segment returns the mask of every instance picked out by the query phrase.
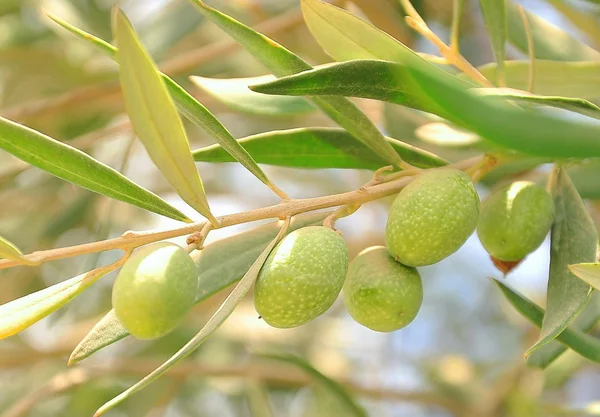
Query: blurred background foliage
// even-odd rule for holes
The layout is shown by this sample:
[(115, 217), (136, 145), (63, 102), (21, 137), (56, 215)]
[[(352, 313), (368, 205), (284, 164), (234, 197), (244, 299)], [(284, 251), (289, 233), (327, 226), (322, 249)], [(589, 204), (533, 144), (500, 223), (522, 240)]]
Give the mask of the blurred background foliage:
[[(255, 416), (298, 417), (343, 415), (332, 404), (328, 392), (293, 365), (256, 357), (256, 353), (285, 351), (303, 356), (319, 370), (348, 386), (372, 416), (528, 416), (600, 414), (600, 369), (570, 352), (544, 371), (525, 367), (522, 353), (535, 339), (538, 332), (508, 306), (487, 277), (501, 277), (474, 236), (459, 252), (435, 266), (422, 268), (425, 290), (424, 306), (414, 323), (404, 330), (390, 334), (374, 333), (353, 322), (338, 301), (326, 315), (295, 330), (275, 330), (259, 321), (249, 298), (222, 328), (185, 363), (111, 413), (115, 416)], [(110, 40), (110, 10), (115, 0), (0, 0), (0, 114), (69, 143), (123, 172), (136, 182), (164, 196), (194, 218), (199, 217), (177, 201), (139, 143), (133, 142), (119, 90), (117, 66), (101, 53), (61, 29), (42, 14), (44, 8), (106, 40)], [(182, 327), (163, 339), (142, 342), (127, 338), (70, 369), (66, 367), (66, 357), (99, 318), (110, 309), (111, 274), (62, 309), (18, 335), (0, 342), (0, 416), (86, 416), (170, 356), (196, 332), (227, 294), (226, 290), (197, 306)], [(228, 108), (190, 83), (188, 75), (222, 78), (264, 75), (266, 70), (183, 0), (121, 1), (122, 5), (160, 67), (202, 101), (236, 137), (278, 129), (308, 126), (331, 126), (331, 122), (321, 114), (269, 117), (245, 114)], [(0, 152), (0, 233), (28, 252), (115, 237), (130, 229), (141, 230), (171, 226), (175, 223), (70, 185)], [(258, 29), (316, 65), (330, 61), (307, 31), (296, 0), (215, 0), (209, 4)], [(214, 213), (221, 215), (277, 203), (276, 197), (238, 164), (198, 164)], [(359, 104), (387, 135), (415, 144), (454, 161), (478, 152), (467, 146), (442, 146), (418, 128), (432, 120), (420, 112), (389, 104), (360, 99)], [(114, 252), (47, 263), (38, 268), (16, 268), (0, 271), (0, 304), (117, 259)], [(303, 170), (265, 166), (265, 172), (293, 197), (309, 197), (351, 190), (368, 181), (372, 172), (347, 170)], [(592, 46), (600, 46), (600, 7), (592, 1), (560, 0), (530, 0), (518, 2)], [(402, 11), (397, 0), (334, 1), (380, 27), (415, 50), (436, 54), (436, 50), (404, 25)], [(388, 199), (369, 205), (339, 223), (353, 255), (368, 245), (382, 244)], [(461, 27), (461, 51), (475, 66), (494, 61), (477, 0), (467, 0)], [(548, 242), (505, 278), (508, 284), (543, 305), (548, 271)], [(599, 164), (592, 162), (571, 172), (596, 221), (600, 223), (600, 193)], [(452, 0), (421, 0), (412, 2), (440, 37), (448, 39), (452, 13)], [(547, 171), (514, 165), (512, 170), (490, 174), (479, 187), (483, 198), (496, 183), (512, 178), (532, 178), (543, 181)], [(214, 143), (212, 138), (185, 122), (193, 149)], [(242, 225), (210, 233), (209, 242), (255, 226)], [(510, 45), (507, 50), (509, 60), (526, 57)]]

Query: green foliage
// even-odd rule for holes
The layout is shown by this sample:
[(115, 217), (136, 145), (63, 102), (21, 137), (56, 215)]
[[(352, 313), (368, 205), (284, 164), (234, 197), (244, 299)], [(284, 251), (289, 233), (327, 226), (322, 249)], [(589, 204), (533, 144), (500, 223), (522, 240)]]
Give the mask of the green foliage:
[(217, 222), (209, 209), (203, 185), (190, 153), (189, 143), (182, 123), (176, 111), (175, 106), (158, 71), (147, 52), (141, 44), (132, 26), (123, 12), (118, 11), (113, 18), (115, 27), (113, 29), (117, 43), (120, 49), (117, 53), (117, 59), (119, 63), (121, 85), (127, 110), (135, 132), (144, 145), (153, 161), (182, 198), (186, 202), (213, 223)]
[(180, 221), (190, 221), (186, 216), (157, 196), (132, 182), (118, 172), (96, 160), (81, 151), (66, 144), (53, 139), (41, 133), (0, 117), (0, 147), (24, 161), (40, 168), (60, 178), (90, 190), (137, 206)]
[(490, 37), (497, 65), (497, 84), (501, 86), (503, 82), (505, 55), (505, 45), (507, 37), (508, 28), (507, 21), (507, 12), (505, 0), (479, 0), (480, 5), (488, 33)]
[(10, 259), (15, 260), (20, 260), (22, 253), (19, 248), (12, 243), (6, 239), (0, 236), (0, 258)]
[(190, 80), (197, 86), (216, 99), (233, 109), (252, 114), (275, 116), (288, 116), (308, 113), (314, 111), (316, 108), (304, 99), (288, 97), (270, 96), (255, 93), (247, 87), (269, 81), (275, 78), (271, 75), (265, 76), (234, 79), (226, 79), (210, 78), (195, 76), (190, 77)]
[[(272, 40), (231, 18), (208, 6), (199, 0), (192, 0), (206, 17), (218, 26), (239, 43), (277, 77), (289, 75), (308, 70), (313, 68), (299, 57)], [(327, 97), (329, 98), (313, 98), (312, 101), (331, 118), (342, 127), (369, 147), (382, 158), (395, 165), (400, 165), (401, 161), (393, 149), (385, 140), (382, 134), (360, 109), (346, 98)]]
[(553, 178), (553, 195), (556, 212), (556, 219), (552, 227), (551, 241), (550, 275), (548, 284), (547, 305), (540, 337), (534, 346), (529, 349), (528, 354), (557, 337), (581, 311), (589, 300), (592, 294), (592, 288), (569, 271), (568, 266), (578, 263), (595, 261), (598, 242), (598, 236), (594, 224), (581, 199), (574, 187), (565, 169), (558, 169)]
[[(376, 170), (387, 163), (367, 147), (343, 129), (331, 128), (301, 128), (287, 130), (267, 132), (243, 138), (238, 140), (257, 162), (272, 165), (303, 168), (331, 168), (364, 169)], [(449, 163), (434, 154), (392, 138), (385, 138), (405, 162), (420, 168), (430, 168), (443, 166)], [(218, 145), (213, 145), (192, 151), (196, 161), (217, 163), (228, 162), (236, 162)]]

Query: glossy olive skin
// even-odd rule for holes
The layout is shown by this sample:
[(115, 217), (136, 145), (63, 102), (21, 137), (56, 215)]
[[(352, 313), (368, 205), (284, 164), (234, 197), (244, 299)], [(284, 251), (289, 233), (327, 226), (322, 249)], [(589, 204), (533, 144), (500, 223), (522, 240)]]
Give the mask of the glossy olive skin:
[(135, 337), (141, 339), (153, 339), (163, 336), (175, 328), (189, 311), (194, 304), (198, 287), (198, 271), (196, 265), (184, 249), (174, 244), (165, 242), (158, 242), (143, 247), (135, 251), (120, 270), (113, 287), (112, 298), (113, 307), (117, 317), (124, 327)]
[(345, 242), (341, 236), (331, 229), (323, 226), (311, 226), (296, 230), (285, 237), (270, 254), (260, 272), (255, 285), (254, 296), (254, 305), (260, 316), (271, 326), (279, 328), (290, 328), (299, 326), (313, 320), (329, 309), (338, 296), (342, 288), (348, 267), (348, 252)]
[(442, 260), (459, 249), (474, 231), (477, 224), (479, 212), (479, 198), (470, 177), (462, 171), (444, 168), (431, 170), (422, 173), (399, 193), (390, 208), (386, 229), (386, 242), (388, 249), (395, 259), (405, 265), (414, 267), (433, 264)]
[(532, 182), (526, 181), (518, 181), (503, 187), (491, 194), (482, 204), (477, 231), (481, 243), (491, 256), (502, 261), (519, 261), (536, 249), (542, 244), (554, 220), (555, 208), (552, 198), (545, 189)]
[(415, 268), (406, 266), (396, 262), (384, 246), (375, 246), (363, 250), (350, 264), (343, 290), (344, 303), (351, 317), (359, 323), (372, 330), (382, 332), (391, 332), (405, 327), (415, 319), (421, 307), (423, 298), (423, 289), (420, 274)]

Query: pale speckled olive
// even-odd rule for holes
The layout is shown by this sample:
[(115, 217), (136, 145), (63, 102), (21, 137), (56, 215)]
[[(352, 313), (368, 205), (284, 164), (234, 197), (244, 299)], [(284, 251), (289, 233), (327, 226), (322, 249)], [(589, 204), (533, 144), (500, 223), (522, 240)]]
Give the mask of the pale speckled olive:
[(553, 200), (545, 189), (532, 182), (526, 181), (518, 181), (503, 187), (491, 194), (482, 204), (477, 231), (481, 243), (491, 256), (502, 261), (517, 261), (522, 259), (541, 245), (545, 238), (553, 222), (555, 210)]
[(474, 231), (477, 225), (479, 210), (479, 198), (470, 177), (463, 172), (455, 169), (435, 169), (421, 174), (398, 194), (390, 209), (386, 227), (386, 242), (388, 249), (397, 261), (409, 266), (422, 266), (437, 263), (459, 249)]
[(307, 323), (324, 313), (334, 302), (342, 289), (348, 266), (348, 250), (342, 237), (330, 228), (319, 226), (312, 226), (299, 229), (286, 236), (271, 252), (260, 272), (255, 285), (254, 302), (256, 310), (269, 325), (279, 328), (291, 328)]
[(122, 267), (113, 286), (112, 301), (116, 316), (126, 329), (135, 337), (141, 339), (153, 339), (164, 335), (174, 329), (194, 305), (198, 286), (198, 271), (195, 263), (181, 247), (172, 243), (164, 242), (158, 242), (143, 247), (135, 251)]
[(420, 309), (423, 298), (423, 291), (421, 278), (419, 273), (415, 268), (406, 266), (396, 262), (384, 246), (374, 246), (364, 250), (350, 263), (346, 280), (343, 289), (343, 297), (346, 308), (354, 320), (372, 330), (383, 332), (390, 332), (403, 328), (413, 321)]

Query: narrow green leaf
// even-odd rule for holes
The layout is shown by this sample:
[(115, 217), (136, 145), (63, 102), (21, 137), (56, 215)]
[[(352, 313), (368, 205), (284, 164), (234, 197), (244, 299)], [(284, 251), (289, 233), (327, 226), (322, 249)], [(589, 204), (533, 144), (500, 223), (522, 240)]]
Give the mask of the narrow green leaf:
[(433, 71), (442, 71), (431, 65), (409, 48), (398, 41), (393, 37), (344, 10), (326, 3), (319, 0), (301, 0), (302, 11), (308, 28), (324, 50), (337, 61), (344, 61), (360, 59), (380, 59), (402, 63), (406, 65), (427, 68)]
[(553, 196), (556, 209), (556, 218), (551, 230), (550, 273), (547, 294), (547, 310), (545, 315), (539, 340), (528, 350), (527, 355), (557, 337), (581, 311), (590, 299), (593, 289), (570, 272), (567, 266), (578, 263), (595, 261), (598, 241), (598, 236), (593, 222), (565, 169), (559, 169), (554, 180)]
[[(535, 85), (533, 93), (552, 96), (567, 96), (591, 99), (600, 97), (600, 61), (573, 62), (536, 60), (534, 70)], [(505, 79), (508, 87), (526, 91), (528, 87), (528, 78), (530, 63), (526, 61), (507, 61), (505, 65)], [(496, 64), (487, 64), (477, 68), (486, 78), (493, 79), (497, 76)]]
[[(375, 170), (386, 165), (386, 161), (380, 158), (361, 142), (357, 140), (345, 130), (337, 128), (299, 128), (287, 130), (267, 132), (239, 139), (240, 144), (260, 163), (282, 166), (302, 168), (332, 168), (365, 169)], [(449, 163), (431, 153), (392, 138), (386, 138), (402, 159), (412, 165), (422, 168), (429, 168), (442, 166)], [(212, 145), (192, 152), (196, 161), (219, 163), (235, 161), (219, 145)]]
[(591, 159), (577, 165), (571, 166), (568, 169), (569, 174), (579, 194), (585, 199), (600, 199), (600, 181), (597, 180), (600, 178), (600, 160)]
[[(567, 329), (577, 330), (583, 333), (587, 333), (593, 329), (600, 319), (600, 293), (594, 292), (590, 301), (585, 308), (573, 321)], [(547, 367), (569, 348), (559, 341), (560, 335), (557, 339), (543, 346), (532, 353), (527, 359), (527, 365), (543, 369)]]
[(118, 264), (114, 264), (96, 269), (28, 295), (0, 306), (0, 339), (14, 335), (35, 323), (69, 302), (76, 296), (86, 289), (104, 275), (118, 267)]
[[(600, 53), (582, 42), (570, 34), (537, 15), (530, 12), (526, 11), (527, 18), (530, 25), (534, 43), (534, 50), (536, 59), (542, 59), (562, 61), (591, 61), (600, 59)], [(506, 1), (508, 24), (508, 34), (509, 40), (512, 44), (523, 52), (527, 52), (527, 37), (525, 29), (516, 4), (510, 0)]]
[[(431, 106), (431, 101), (424, 96), (418, 84), (414, 82), (405, 65), (389, 61), (375, 60), (353, 60), (334, 64), (293, 75), (284, 77), (262, 84), (249, 86), (251, 90), (265, 94), (277, 94), (295, 96), (341, 96), (366, 98), (386, 101), (437, 114), (444, 113), (438, 106)], [(463, 88), (471, 88), (471, 84), (464, 82)]]
[(479, 0), (487, 31), (490, 37), (495, 58), (497, 65), (497, 80), (499, 85), (504, 85), (504, 75), (505, 45), (507, 37), (507, 13), (505, 0)]
[(113, 309), (111, 309), (88, 333), (84, 338), (75, 348), (72, 352), (68, 360), (68, 365), (72, 365), (85, 359), (97, 351), (114, 343), (128, 336), (129, 332), (125, 329), (119, 321)]
[(20, 251), (18, 247), (6, 239), (0, 236), (0, 258), (10, 259), (13, 260), (17, 260), (21, 259), (22, 252)]
[[(277, 193), (279, 191), (245, 150), (239, 145), (231, 134), (210, 111), (178, 84), (166, 75), (161, 73), (162, 78), (166, 85), (169, 92), (175, 101), (180, 112), (193, 123), (203, 129), (210, 135), (229, 153), (260, 180), (272, 189)], [(102, 40), (67, 23), (54, 15), (48, 14), (49, 17), (65, 29), (76, 36), (89, 42), (100, 49), (111, 58), (116, 60), (117, 48)]]
[[(458, 89), (465, 88), (466, 82), (432, 65), (409, 48), (384, 32), (351, 14), (346, 11), (319, 0), (302, 0), (301, 4), (306, 23), (309, 29), (318, 42), (329, 55), (339, 61), (374, 59), (396, 62), (410, 69), (416, 69), (432, 76), (444, 79), (447, 83)], [(419, 105), (436, 114), (446, 114), (444, 108), (440, 108), (435, 101), (428, 100), (427, 94), (420, 94), (417, 89), (411, 86), (410, 91), (419, 98)], [(408, 83), (408, 78), (403, 80)]]
[(259, 355), (262, 357), (294, 365), (305, 372), (319, 385), (331, 395), (331, 400), (335, 401), (339, 408), (335, 411), (339, 411), (339, 415), (359, 417), (367, 417), (368, 415), (364, 409), (341, 384), (330, 378), (324, 375), (307, 362), (301, 358), (293, 355), (285, 354), (268, 354), (264, 355)]
[(511, 89), (497, 88), (482, 88), (475, 90), (476, 94), (500, 97), (513, 100), (524, 103), (530, 103), (549, 106), (563, 109), (579, 113), (593, 118), (600, 119), (600, 107), (585, 99), (568, 97), (554, 96), (546, 96), (531, 94), (525, 91)]
[[(200, 251), (194, 251), (191, 255), (199, 270), (199, 284), (196, 303), (199, 303), (218, 292), (240, 280), (270, 242), (276, 237), (280, 226), (278, 222), (273, 222), (262, 226), (207, 245)], [(85, 359), (101, 349), (130, 335), (118, 320), (112, 309), (95, 325), (74, 350), (68, 360), (71, 365)], [(327, 211), (304, 215), (294, 216), (290, 225), (288, 232), (307, 226), (320, 224), (331, 212)]]
[(239, 303), (252, 287), (257, 277), (259, 272), (271, 251), (287, 231), (290, 222), (288, 218), (284, 223), (275, 239), (270, 242), (216, 312), (211, 317), (200, 331), (176, 353), (155, 370), (134, 385), (99, 408), (93, 417), (98, 417), (119, 404), (137, 392), (153, 382), (180, 361), (184, 359), (196, 350), (211, 334), (221, 326), (226, 319), (231, 315)]
[(597, 290), (600, 290), (600, 263), (596, 262), (591, 263), (581, 263), (570, 265), (568, 267), (569, 271), (576, 276)]
[(34, 130), (0, 117), (0, 147), (20, 159), (54, 175), (64, 180), (100, 194), (126, 202), (156, 213), (181, 221), (190, 221), (184, 214), (171, 206), (159, 197), (134, 183), (115, 170), (103, 164), (86, 154), (68, 145), (53, 139)]
[(600, 124), (591, 119), (586, 120), (562, 117), (535, 109), (521, 109), (498, 97), (476, 95), (476, 91), (466, 91), (451, 84), (444, 78), (410, 68), (411, 73), (426, 94), (448, 113), (452, 114), (451, 121), (476, 133), (486, 139), (499, 145), (533, 155), (559, 158), (572, 157), (587, 157), (600, 156)]
[[(557, 336), (557, 340), (570, 348), (582, 356), (594, 362), (600, 363), (600, 340), (595, 338), (580, 331), (572, 329), (570, 325), (561, 333)], [(533, 324), (538, 327), (542, 327), (542, 322), (544, 318), (544, 310), (525, 297), (517, 293), (499, 281), (493, 280), (503, 294), (511, 304), (518, 311)]]
[(165, 85), (149, 55), (140, 42), (131, 24), (123, 12), (118, 10), (115, 17), (114, 31), (117, 43), (120, 49), (117, 55), (120, 77), (126, 108), (135, 131), (156, 165), (186, 203), (210, 220), (213, 225), (217, 222), (210, 210), (199, 174), (192, 158), (189, 145), (183, 125)]
[[(275, 94), (295, 96), (349, 96), (374, 99), (394, 103), (437, 114), (442, 117), (452, 117), (437, 106), (431, 106), (432, 102), (424, 96), (418, 84), (414, 82), (406, 66), (394, 62), (377, 60), (353, 60), (327, 66), (281, 78), (262, 84), (249, 86), (254, 91), (265, 94)], [(477, 94), (495, 96), (515, 100), (562, 108), (596, 118), (600, 118), (600, 108), (586, 99), (555, 96), (541, 96), (514, 89), (494, 88), (479, 88), (474, 90)], [(470, 84), (464, 83), (464, 89), (471, 88)]]
[(248, 88), (249, 85), (264, 83), (276, 78), (271, 75), (266, 75), (257, 77), (224, 79), (208, 78), (196, 76), (191, 76), (190, 79), (194, 84), (219, 101), (233, 109), (247, 113), (272, 116), (282, 116), (303, 114), (311, 112), (316, 108), (304, 99), (282, 96), (273, 96), (261, 94), (257, 94)]
[[(310, 65), (299, 57), (272, 40), (230, 17), (208, 6), (200, 0), (191, 0), (208, 19), (217, 25), (240, 44), (277, 77), (289, 75), (312, 69)], [(323, 98), (313, 98), (313, 102), (338, 124), (364, 143), (382, 158), (395, 165), (401, 166), (402, 162), (391, 146), (387, 143), (379, 130), (359, 108), (348, 99), (339, 97)]]

